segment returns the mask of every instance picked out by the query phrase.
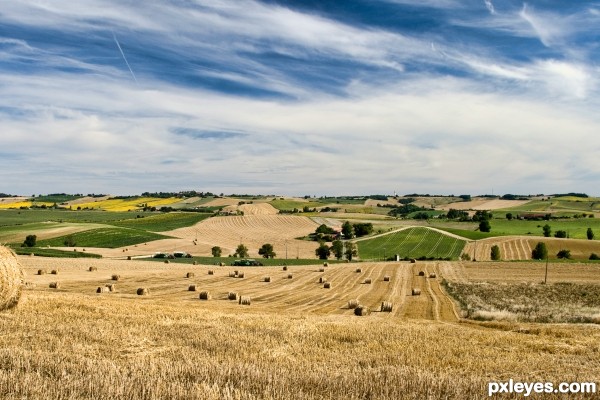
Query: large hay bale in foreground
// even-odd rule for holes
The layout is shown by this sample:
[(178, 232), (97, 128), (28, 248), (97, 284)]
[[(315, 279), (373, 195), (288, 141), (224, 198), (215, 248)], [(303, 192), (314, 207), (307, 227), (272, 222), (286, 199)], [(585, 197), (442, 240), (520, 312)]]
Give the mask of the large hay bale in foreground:
[(17, 305), (20, 299), (24, 283), (24, 275), (20, 264), (15, 254), (8, 248), (0, 246), (0, 311), (9, 309)]

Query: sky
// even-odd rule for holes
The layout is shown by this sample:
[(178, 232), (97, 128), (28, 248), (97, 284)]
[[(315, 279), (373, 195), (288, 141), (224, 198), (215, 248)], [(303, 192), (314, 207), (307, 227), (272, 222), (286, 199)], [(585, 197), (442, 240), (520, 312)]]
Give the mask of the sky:
[(143, 192), (194, 190), (228, 194), (343, 195), (428, 193), (433, 194), (525, 194), (581, 192), (600, 196), (600, 1), (390, 0), (316, 0), (308, 1), (199, 0), (139, 1), (130, 0), (18, 0), (0, 4), (0, 192), (23, 195), (57, 193), (139, 194)]

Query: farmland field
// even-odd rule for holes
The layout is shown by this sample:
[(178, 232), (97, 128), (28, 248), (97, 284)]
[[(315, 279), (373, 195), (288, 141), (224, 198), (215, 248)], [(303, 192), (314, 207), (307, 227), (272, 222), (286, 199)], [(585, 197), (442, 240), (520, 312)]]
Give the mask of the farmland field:
[(455, 259), (459, 257), (465, 244), (465, 241), (425, 227), (412, 227), (394, 232), (381, 235), (377, 237), (363, 240), (357, 240), (360, 258), (364, 260), (375, 259), (380, 259), (398, 254), (402, 258), (406, 257), (411, 258), (415, 258), (426, 257)]
[(63, 236), (38, 241), (38, 246), (42, 247), (46, 246), (55, 247), (68, 247), (63, 242), (70, 237), (75, 244), (69, 247), (79, 246), (77, 247), (115, 248), (137, 244), (166, 238), (167, 236), (162, 235), (137, 229), (121, 228), (116, 227), (112, 228), (102, 228), (92, 229)]
[[(458, 323), (456, 307), (443, 291), (441, 278), (465, 283), (491, 278), (491, 282), (506, 282), (506, 278), (535, 282), (543, 271), (537, 263), (527, 264), (443, 262), (359, 263), (330, 265), (319, 272), (320, 265), (290, 267), (287, 272), (275, 267), (235, 267), (246, 272), (243, 279), (228, 276), (235, 268), (107, 260), (56, 260), (34, 257), (21, 257), (29, 284), (21, 305), (0, 318), (0, 328), (11, 335), (0, 335), (0, 397), (11, 398), (219, 399), (224, 398), (356, 399), (487, 398), (487, 382), (495, 380), (596, 382), (600, 351), (600, 331), (592, 325), (531, 324), (512, 321), (489, 323)], [(552, 265), (551, 283), (557, 280), (600, 284), (595, 266)], [(375, 311), (367, 317), (356, 317), (347, 302), (355, 299)], [(227, 299), (229, 291), (252, 298), (248, 307)], [(59, 275), (34, 275), (38, 268), (52, 268), (60, 265)], [(116, 282), (116, 292), (96, 294), (97, 287)], [(379, 304), (384, 300), (393, 302), (393, 312), (379, 312)], [(210, 300), (198, 300), (198, 291), (209, 291)], [(136, 296), (139, 287), (149, 288), (149, 296)], [(48, 283), (59, 279), (61, 289), (48, 289)], [(332, 284), (327, 290), (318, 279), (325, 278)], [(421, 296), (409, 296), (413, 288), (421, 289)], [(197, 292), (188, 291), (189, 284), (196, 284)], [(110, 280), (114, 273), (121, 275), (118, 282)], [(543, 398), (562, 398), (550, 393)], [(435, 271), (437, 278), (427, 277)], [(270, 275), (271, 283), (262, 279)]]

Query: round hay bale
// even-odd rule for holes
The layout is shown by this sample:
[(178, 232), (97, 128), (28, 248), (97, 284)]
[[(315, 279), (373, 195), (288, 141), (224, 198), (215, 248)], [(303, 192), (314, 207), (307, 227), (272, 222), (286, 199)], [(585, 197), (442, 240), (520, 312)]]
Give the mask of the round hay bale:
[(323, 287), (326, 289), (330, 289), (331, 287), (331, 283), (329, 282), (325, 282)]
[(202, 291), (201, 293), (200, 291), (199, 298), (201, 300), (209, 300), (211, 296), (210, 295), (209, 291)]
[(228, 295), (228, 300), (238, 300), (238, 293), (236, 292), (229, 292)]
[(193, 284), (191, 285), (188, 286), (188, 291), (196, 291), (196, 285)]
[(390, 281), (390, 276), (386, 276), (388, 275), (384, 276), (383, 281), (388, 282)]
[(412, 258), (410, 259), (410, 263), (416, 263), (416, 259)]
[(413, 288), (411, 293), (412, 293), (413, 296), (417, 296), (421, 294), (421, 289), (417, 288)]
[(114, 274), (111, 276), (111, 280), (118, 281), (121, 279), (120, 275), (116, 274)]
[(242, 272), (238, 273), (237, 278), (244, 278), (244, 274), (245, 273)]
[(106, 287), (98, 287), (96, 291), (96, 293), (103, 293), (108, 292), (108, 288)]
[(230, 271), (229, 273), (229, 277), (235, 277), (233, 278), (237, 277), (238, 273), (237, 275), (237, 271), (233, 272), (235, 271)]
[(109, 284), (105, 285), (105, 288), (110, 292), (115, 292), (116, 290), (116, 285), (114, 284)]
[(357, 268), (356, 271), (356, 273), (361, 273), (362, 271), (362, 269), (361, 268)]
[(127, 256), (127, 260), (132, 260), (132, 257), (131, 256)]
[(195, 262), (194, 260), (193, 265), (197, 265), (198, 264), (196, 260)]
[(248, 296), (240, 296), (239, 299), (239, 304), (242, 305), (250, 305), (251, 303), (251, 298)]
[(149, 290), (146, 288), (138, 288), (137, 291), (137, 295), (144, 296), (149, 295)]
[(282, 269), (284, 270), (282, 271), (287, 271), (288, 269), (288, 268), (285, 264)]
[(52, 271), (51, 269), (51, 274), (56, 275), (58, 275), (59, 271), (57, 269), (53, 269)]
[(225, 266), (225, 263), (224, 262), (220, 262), (219, 265), (220, 266)]
[(269, 283), (267, 282), (271, 282), (271, 277), (269, 276), (267, 276), (263, 278), (263, 281)]
[(380, 312), (392, 312), (393, 306), (393, 305), (391, 302), (387, 301), (383, 301), (381, 304)]
[(60, 286), (59, 282), (50, 282), (49, 284), (49, 288), (58, 289), (60, 288)]
[(361, 305), (360, 305), (355, 308), (354, 309), (354, 314), (358, 316), (366, 316), (370, 314), (370, 311), (368, 307)]
[(425, 272), (423, 271), (419, 271), (418, 276), (425, 276)]
[(214, 270), (208, 270), (208, 275), (214, 275)]
[(292, 279), (293, 277), (293, 273), (292, 275), (291, 273), (287, 275), (287, 279)]
[(328, 262), (324, 262), (323, 265), (324, 267), (328, 267), (329, 266)]
[(319, 279), (319, 283), (323, 283), (327, 282), (327, 279), (324, 277), (320, 277)]
[(353, 299), (348, 301), (348, 308), (351, 309), (355, 309), (360, 305), (358, 299)]
[(12, 308), (16, 306), (20, 299), (24, 284), (24, 275), (20, 264), (14, 252), (6, 247), (0, 246), (0, 311)]
[(93, 272), (97, 271), (97, 267), (94, 266), (90, 266), (88, 269), (89, 272)]
[(372, 283), (372, 279), (371, 278), (367, 278), (364, 280), (364, 284), (370, 284)]
[(186, 277), (187, 278), (191, 278), (195, 277), (195, 274), (192, 272), (187, 272)]
[(437, 274), (436, 276), (436, 273), (430, 273), (429, 276), (429, 278), (436, 278)]
[(319, 272), (323, 272), (326, 270), (322, 267), (320, 267), (319, 270)]
[(37, 271), (37, 275), (42, 275), (47, 274), (47, 270), (45, 269), (40, 269)]
[(169, 264), (170, 263), (170, 259), (169, 261), (168, 259), (164, 261), (165, 264)]

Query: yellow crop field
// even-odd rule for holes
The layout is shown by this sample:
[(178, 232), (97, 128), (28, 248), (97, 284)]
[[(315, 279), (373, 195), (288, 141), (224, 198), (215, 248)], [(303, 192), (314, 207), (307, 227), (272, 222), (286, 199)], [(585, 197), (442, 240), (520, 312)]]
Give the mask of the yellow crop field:
[(144, 205), (151, 207), (157, 207), (168, 206), (178, 202), (181, 200), (175, 197), (171, 198), (161, 198), (139, 197), (141, 198), (125, 199), (121, 199), (113, 198), (77, 204), (77, 207), (93, 209), (99, 209), (109, 211), (123, 211), (136, 210), (144, 207)]

